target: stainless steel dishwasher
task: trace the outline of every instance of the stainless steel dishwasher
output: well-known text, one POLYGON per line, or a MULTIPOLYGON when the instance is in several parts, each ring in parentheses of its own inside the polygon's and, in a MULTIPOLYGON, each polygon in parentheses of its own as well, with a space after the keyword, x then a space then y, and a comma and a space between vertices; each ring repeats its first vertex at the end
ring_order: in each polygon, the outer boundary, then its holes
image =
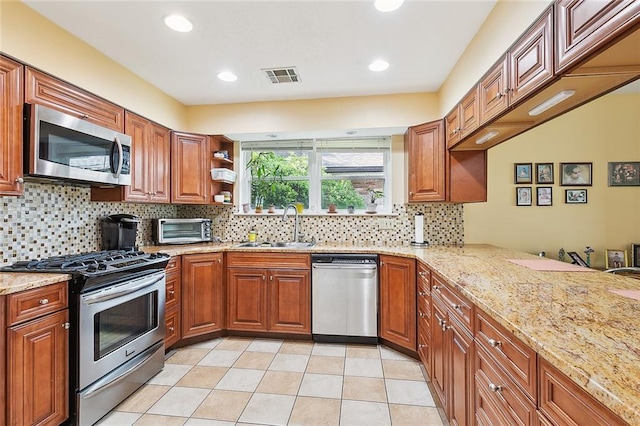
POLYGON ((315 341, 343 342, 376 343, 378 332, 378 288, 377 255, 361 254, 317 254, 312 256, 312 333, 315 341))

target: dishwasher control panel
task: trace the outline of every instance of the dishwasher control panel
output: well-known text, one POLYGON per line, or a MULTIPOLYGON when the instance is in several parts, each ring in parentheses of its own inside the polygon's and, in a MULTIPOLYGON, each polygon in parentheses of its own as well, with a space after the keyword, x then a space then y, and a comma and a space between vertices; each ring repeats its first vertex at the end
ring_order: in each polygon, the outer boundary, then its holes
POLYGON ((337 264, 354 264, 373 265, 377 264, 377 255, 365 254, 314 254, 311 259, 312 263, 337 264))

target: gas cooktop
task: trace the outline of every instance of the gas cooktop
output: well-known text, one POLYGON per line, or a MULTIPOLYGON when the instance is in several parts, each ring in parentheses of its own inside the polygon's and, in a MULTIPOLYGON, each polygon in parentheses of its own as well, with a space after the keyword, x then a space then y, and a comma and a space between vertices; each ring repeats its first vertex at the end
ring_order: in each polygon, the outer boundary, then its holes
POLYGON ((144 269, 163 269, 170 256, 162 253, 153 253, 149 254, 142 251, 130 250, 107 250, 101 251, 37 259, 18 262, 0 269, 5 272, 32 272, 65 273, 88 276, 100 276, 133 269, 137 270, 144 269))

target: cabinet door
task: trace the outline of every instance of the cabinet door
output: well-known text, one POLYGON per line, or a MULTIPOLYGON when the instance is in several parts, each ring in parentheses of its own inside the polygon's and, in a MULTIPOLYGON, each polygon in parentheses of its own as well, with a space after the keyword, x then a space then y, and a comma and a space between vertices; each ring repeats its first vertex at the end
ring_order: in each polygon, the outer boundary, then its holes
POLYGON ((150 201, 154 203, 170 203, 170 155, 171 147, 170 130, 150 122, 150 133, 148 157, 149 165, 149 181, 150 201))
POLYGON ((23 66, 7 58, 0 56, 0 176, 0 195, 21 195, 24 190, 22 178, 23 174, 23 125, 22 121, 23 101, 23 66))
POLYGON ((509 53, 510 68, 509 89, 509 104, 513 105, 525 97, 535 89, 547 82, 553 77, 552 16, 552 7, 516 42, 509 53))
POLYGON ((59 424, 66 420, 68 415, 68 310, 66 309, 7 329, 8 365, 7 371, 8 389, 8 425, 59 424))
POLYGON ((120 132, 124 132, 124 109, 92 94, 32 68, 26 66, 25 73, 25 102, 40 104, 88 121, 120 132))
POLYGON ((508 98, 507 94, 508 86, 508 61, 506 55, 503 60, 496 64, 492 70, 481 80, 479 89, 480 91, 479 96, 480 100, 479 105, 479 111, 480 125, 484 124, 507 109, 508 105, 508 98))
POLYGON ((223 301, 222 253, 208 253, 204 254, 186 255, 182 257, 182 338, 197 336, 223 329, 224 308, 223 301))
POLYGON ((433 296, 432 311, 431 332, 431 360, 432 364, 431 371, 431 378, 433 386, 445 412, 448 413, 448 408, 449 404, 446 384, 448 378, 448 374, 447 370, 448 366, 448 352, 449 354, 448 342, 445 337, 446 323, 447 319, 446 312, 436 301, 438 300, 433 296))
POLYGON ((640 2, 631 0, 556 0, 555 5, 556 34, 555 55, 556 73, 565 71, 570 67, 579 63, 590 54, 599 50, 605 45, 619 36, 625 33, 636 24, 640 15, 640 2))
POLYGON ((456 104, 456 106, 445 118, 446 140, 446 147, 449 148, 453 147, 456 143, 460 141, 461 136, 460 113, 459 115, 460 106, 456 104))
POLYGON ((407 172, 408 178, 409 202, 444 201, 446 197, 445 190, 445 147, 443 121, 441 120, 409 128, 405 136, 405 149, 407 153, 407 172))
POLYGON ((168 309, 165 314, 165 349, 169 348, 178 341, 180 340, 181 330, 180 312, 179 308, 175 308, 171 309, 168 309))
POLYGON ((268 330, 275 332, 310 334, 311 330, 310 283, 310 272, 306 270, 268 270, 268 297, 269 303, 268 316, 268 330))
POLYGON ((149 157, 150 145, 149 143, 150 121, 131 113, 125 112, 125 133, 132 137, 131 170, 131 186, 124 186, 125 200, 143 202, 149 201, 150 197, 150 177, 148 172, 150 165, 149 157))
POLYGON ((206 135, 201 135, 173 132, 171 143, 171 172, 172 190, 171 199, 172 203, 195 204, 206 204, 208 199, 208 192, 210 177, 208 139, 206 135))
POLYGON ((479 124, 479 109, 478 86, 477 86, 467 94, 462 100, 459 105, 459 125, 462 138, 475 130, 476 130, 479 124))
POLYGON ((228 312, 227 321, 227 328, 231 330, 248 330, 267 331, 267 289, 266 282, 268 270, 264 269, 242 268, 228 268, 228 297, 227 308, 228 312))
POLYGON ((380 255, 380 337, 413 351, 416 349, 416 268, 414 259, 403 258, 392 256, 380 255))
POLYGON ((472 339, 463 326, 457 323, 454 319, 450 318, 450 322, 447 327, 448 339, 450 339, 450 372, 449 417, 451 425, 472 425, 471 417, 473 404, 473 377, 472 368, 473 364, 472 351, 472 339))

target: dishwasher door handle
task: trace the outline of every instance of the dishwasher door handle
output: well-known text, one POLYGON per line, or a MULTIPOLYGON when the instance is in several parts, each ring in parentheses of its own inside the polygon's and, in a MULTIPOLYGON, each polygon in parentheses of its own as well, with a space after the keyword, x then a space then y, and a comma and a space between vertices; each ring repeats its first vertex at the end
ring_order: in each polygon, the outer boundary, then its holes
POLYGON ((332 264, 312 264, 312 268, 317 269, 332 269, 336 270, 341 269, 350 269, 369 270, 373 270, 377 268, 377 265, 373 265, 351 264, 338 264, 340 265, 332 264))

